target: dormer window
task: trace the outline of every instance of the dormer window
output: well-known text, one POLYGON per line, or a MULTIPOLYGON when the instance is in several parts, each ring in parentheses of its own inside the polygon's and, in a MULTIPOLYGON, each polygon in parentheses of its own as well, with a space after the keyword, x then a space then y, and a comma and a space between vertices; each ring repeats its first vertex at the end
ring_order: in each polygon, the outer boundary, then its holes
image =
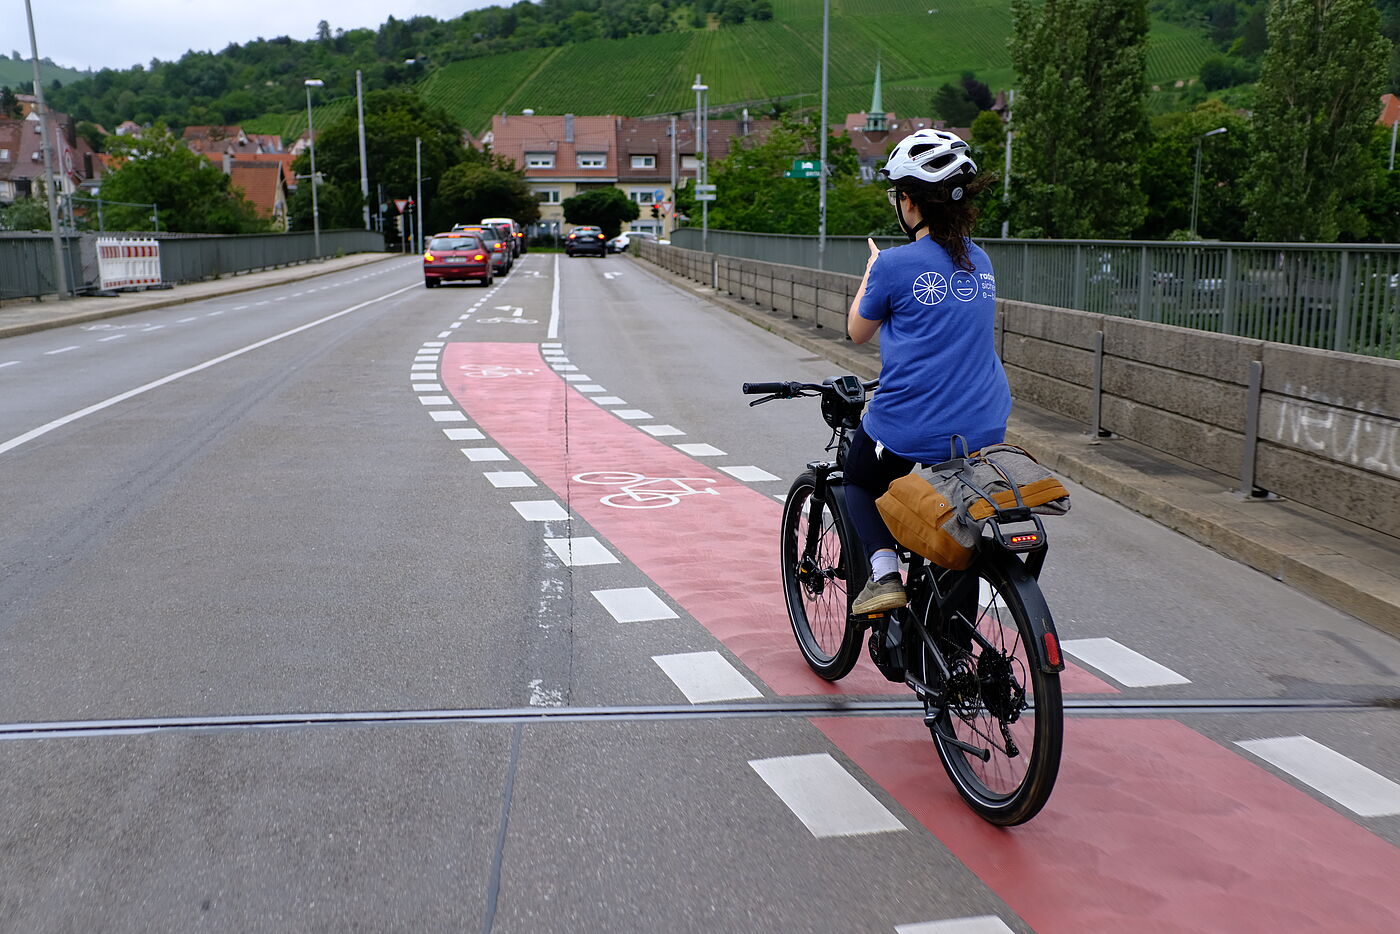
POLYGON ((656 156, 652 155, 631 155, 631 167, 634 169, 654 169, 656 166, 656 156))
POLYGON ((0 161, 10 161, 10 150, 6 149, 0 148, 0 161))
POLYGON ((526 168, 545 169, 553 169, 555 166, 555 155, 551 152, 526 152, 526 168))
POLYGON ((577 155, 577 167, 580 169, 601 169, 606 168, 606 153, 592 152, 579 152, 577 155))

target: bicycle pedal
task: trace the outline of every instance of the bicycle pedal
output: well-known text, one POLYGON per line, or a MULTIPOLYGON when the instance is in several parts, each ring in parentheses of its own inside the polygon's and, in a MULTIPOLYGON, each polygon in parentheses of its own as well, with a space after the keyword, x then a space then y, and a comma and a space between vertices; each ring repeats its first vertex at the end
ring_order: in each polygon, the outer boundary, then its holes
POLYGON ((888 611, 880 611, 878 612, 859 614, 851 614, 849 618, 851 622, 866 625, 868 625, 888 618, 888 611))

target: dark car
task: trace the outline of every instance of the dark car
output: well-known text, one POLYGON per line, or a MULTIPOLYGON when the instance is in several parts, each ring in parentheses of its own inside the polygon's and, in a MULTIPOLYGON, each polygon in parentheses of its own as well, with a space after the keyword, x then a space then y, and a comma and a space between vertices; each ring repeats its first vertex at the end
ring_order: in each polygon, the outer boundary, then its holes
POLYGON ((570 257, 586 253, 591 253, 605 258, 607 250, 607 241, 602 229, 596 226, 579 226, 569 233, 565 241, 565 252, 570 257))
POLYGON ((514 258, 510 243, 494 227, 479 225, 455 225, 452 233, 463 233, 475 235, 483 239, 491 252, 492 266, 495 274, 503 276, 509 273, 513 266, 514 258))
POLYGON ((522 253, 521 240, 515 237, 515 223, 510 220, 482 220, 481 226, 496 230, 502 239, 510 245, 512 258, 518 257, 522 253))
POLYGON ((511 218, 484 218, 481 224, 492 225, 504 223, 509 224, 517 247, 516 254, 518 256, 528 252, 528 245, 526 236, 520 225, 511 218))
POLYGON ((474 279, 485 285, 490 285, 492 281, 491 255, 480 236, 469 233, 446 233, 433 236, 427 246, 423 257, 424 287, 433 288, 446 281, 459 281, 474 279))

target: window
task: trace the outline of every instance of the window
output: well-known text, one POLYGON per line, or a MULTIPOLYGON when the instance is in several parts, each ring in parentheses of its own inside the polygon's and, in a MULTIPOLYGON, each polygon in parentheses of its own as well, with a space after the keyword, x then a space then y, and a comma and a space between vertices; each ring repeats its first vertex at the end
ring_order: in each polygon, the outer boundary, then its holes
POLYGON ((637 189, 635 188, 630 190, 629 195, 634 202, 640 205, 650 206, 659 200, 656 196, 661 193, 656 190, 651 188, 643 189, 637 189))
POLYGON ((652 155, 633 155, 631 158, 631 167, 634 169, 654 169, 656 166, 656 156, 652 155))
POLYGON ((526 168, 551 169, 555 168, 555 157, 554 153, 526 152, 526 168))
POLYGON ((606 153, 588 152, 579 152, 577 155, 577 167, 581 169, 597 169, 606 168, 606 153))
POLYGON ((560 190, 556 188, 550 188, 546 189, 535 189, 539 203, 546 204, 556 204, 560 203, 560 190))

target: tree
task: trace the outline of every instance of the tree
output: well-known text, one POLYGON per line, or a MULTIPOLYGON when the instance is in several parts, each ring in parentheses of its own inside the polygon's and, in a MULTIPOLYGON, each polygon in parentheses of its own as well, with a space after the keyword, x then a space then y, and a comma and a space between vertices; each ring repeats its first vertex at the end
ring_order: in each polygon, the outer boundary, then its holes
POLYGON ((960 84, 968 101, 972 103, 979 113, 991 109, 995 101, 988 85, 976 79, 974 71, 967 71, 962 74, 960 84))
MULTIPOLYGON (((995 173, 1001 175, 1004 166, 1006 126, 997 114, 989 110, 983 110, 972 123, 970 143, 973 157, 978 166, 979 174, 995 173)), ((1001 224, 1006 215, 1006 208, 1003 198, 1005 179, 1001 178, 996 184, 988 188, 979 200, 980 212, 974 235, 981 237, 1000 236, 1001 224)))
POLYGON ((47 200, 42 197, 31 197, 17 200, 6 206, 0 206, 0 230, 50 230, 47 200))
POLYGON ((21 114, 21 109, 17 96, 9 86, 2 86, 0 90, 0 118, 18 118, 21 114))
POLYGON ((589 225, 601 227, 607 239, 620 235, 622 222, 638 219, 640 212, 639 206, 619 189, 610 186, 585 191, 563 201, 562 206, 566 222, 575 225, 589 225))
POLYGON ((1372 157, 1370 143, 1377 102, 1385 81, 1391 44, 1379 33, 1380 20, 1373 0, 1271 0, 1267 20, 1269 41, 1257 89, 1255 118, 1257 149, 1247 178, 1251 228, 1259 239, 1276 241, 1335 241, 1342 229, 1342 204, 1364 184, 1372 157))
POLYGON ((513 163, 501 157, 478 154, 447 170, 439 190, 439 206, 444 213, 464 223, 474 222, 486 217, 511 217, 523 225, 539 219, 538 197, 526 181, 522 172, 515 169, 513 163))
POLYGON ((979 109, 968 97, 964 87, 948 84, 944 84, 936 90, 932 100, 932 112, 935 117, 943 121, 947 126, 960 127, 969 126, 975 118, 979 109))
POLYGON ((1165 114, 1153 120, 1151 141, 1145 151, 1142 166, 1142 182, 1148 205, 1147 215, 1136 235, 1146 239, 1165 239, 1180 231, 1189 231, 1191 202, 1194 194, 1196 142, 1201 141, 1201 167, 1197 233, 1204 238, 1239 241, 1247 236, 1244 179, 1253 147, 1251 122, 1217 100, 1207 100, 1191 111, 1165 114), (1228 131, 1202 140, 1204 133, 1223 127, 1228 131))
POLYGON ((1139 187, 1138 166, 1147 135, 1144 80, 1148 18, 1144 0, 1013 0, 1014 30, 1010 51, 1021 84, 1014 118, 1017 132, 1012 205, 1015 228, 1022 231, 1041 231, 1045 236, 1075 238, 1128 236, 1142 221, 1147 207, 1139 187))
MULTIPOLYGON (((162 123, 137 136, 109 136, 107 149, 119 166, 104 177, 101 192, 104 200, 158 204, 161 229, 195 233, 243 233, 267 230, 267 222, 259 218, 253 205, 230 187, 229 179, 212 161, 186 148, 162 123)), ((107 209, 106 224, 110 229, 149 230, 150 216, 148 209, 115 205, 107 209)))

